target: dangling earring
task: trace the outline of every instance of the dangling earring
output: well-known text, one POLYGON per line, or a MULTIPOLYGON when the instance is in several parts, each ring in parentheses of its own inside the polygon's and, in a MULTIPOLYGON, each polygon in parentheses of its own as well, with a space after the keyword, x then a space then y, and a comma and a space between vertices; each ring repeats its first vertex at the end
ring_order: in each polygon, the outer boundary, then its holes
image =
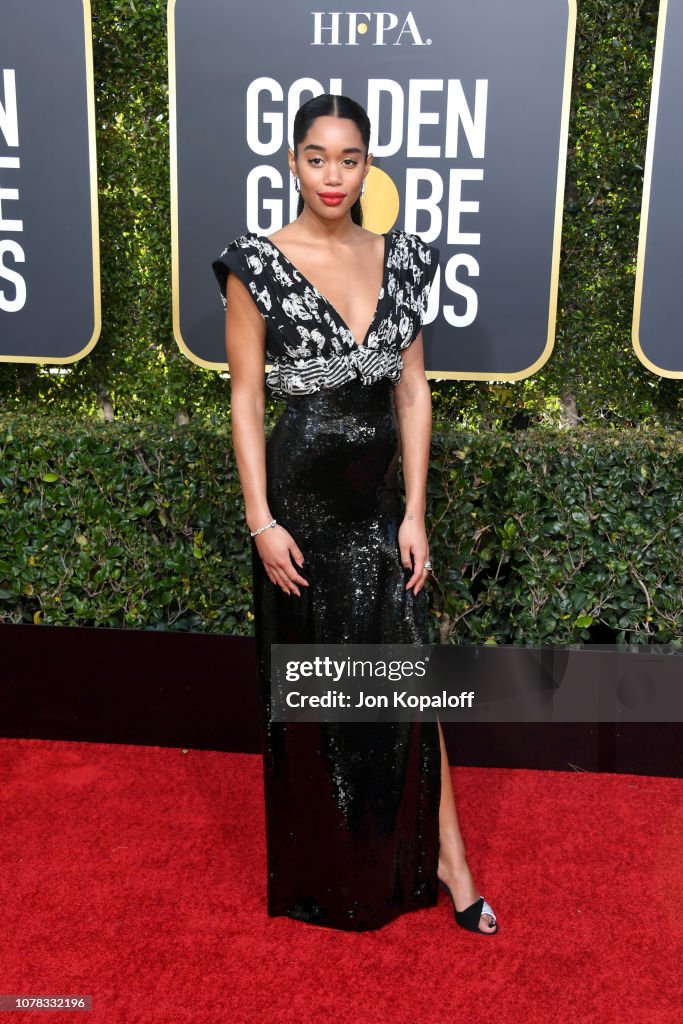
POLYGON ((297 176, 293 176, 295 192, 300 193, 300 189, 299 180, 297 176))
POLYGON ((366 186, 365 178, 363 180, 360 191, 360 196, 364 195, 366 186))

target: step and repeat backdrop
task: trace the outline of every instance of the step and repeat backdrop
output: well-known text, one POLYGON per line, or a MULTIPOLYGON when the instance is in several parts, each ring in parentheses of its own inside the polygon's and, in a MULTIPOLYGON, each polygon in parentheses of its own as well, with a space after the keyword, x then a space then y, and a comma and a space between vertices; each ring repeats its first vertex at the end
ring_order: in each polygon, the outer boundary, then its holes
POLYGON ((89 0, 2 0, 0 7, 0 361, 67 363, 83 358, 97 342, 100 330, 99 244, 91 22, 89 0))
POLYGON ((681 301, 681 283, 683 276, 683 134, 681 127, 681 112, 683 108, 683 0, 661 0, 660 6, 646 158, 633 321, 633 342, 636 354, 648 369, 662 376, 683 378, 683 305, 681 301))
POLYGON ((272 0, 171 0, 169 7, 169 54, 171 86, 174 321, 177 342, 189 358, 207 367, 225 368, 223 312, 209 264, 233 238, 247 230, 266 236, 296 217, 296 199, 287 162, 294 116, 301 103, 320 93, 345 93, 367 108, 373 130, 370 149, 375 156, 364 199, 365 226, 382 233, 394 227, 417 233, 440 249, 440 271, 432 291, 425 337, 427 366, 432 376, 470 378, 520 378, 535 372, 548 358, 553 347, 575 15, 575 0, 413 0, 373 10, 312 10, 308 0, 292 0, 274 18, 272 0))
MULTIPOLYGON (((180 348, 195 364, 225 370, 223 311, 210 263, 234 237, 248 230, 266 236, 295 218, 297 201, 287 163, 294 115, 302 102, 324 91, 350 95, 369 110, 374 160, 363 201, 365 225, 378 233, 398 228, 418 233, 441 252, 424 333, 429 376, 509 380, 529 376, 550 358, 554 337, 576 0, 422 0, 370 10, 314 10, 302 0, 291 0, 275 18, 272 0, 168 0, 174 332, 180 348)), ((87 355, 100 333, 99 240, 90 0, 2 0, 0 7, 0 361, 70 363, 87 355)), ((683 305, 678 301, 683 264, 683 137, 679 125, 683 96, 683 0, 660 0, 633 316, 633 348, 644 365, 661 376, 683 377, 683 305)))

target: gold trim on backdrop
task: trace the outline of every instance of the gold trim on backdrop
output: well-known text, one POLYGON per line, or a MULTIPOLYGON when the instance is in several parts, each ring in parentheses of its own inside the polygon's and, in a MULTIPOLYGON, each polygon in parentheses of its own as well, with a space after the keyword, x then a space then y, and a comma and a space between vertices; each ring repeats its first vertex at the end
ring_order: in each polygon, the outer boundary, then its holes
MULTIPOLYGON (((531 375, 543 366, 553 351, 555 336, 564 197, 574 48, 576 30, 577 0, 567 0, 568 12, 558 163, 549 302, 548 329, 544 350, 535 362, 523 370, 507 373, 428 370, 425 375, 430 379, 485 380, 491 381, 523 379, 531 375)), ((200 358, 191 351, 183 340, 180 327, 179 292, 179 269, 176 92, 175 61, 175 24, 174 19, 176 0, 168 0, 169 119, 170 129, 172 270, 172 303, 174 336, 179 348, 192 362, 209 369, 220 371, 229 369, 227 362, 211 362, 200 358)))
POLYGON ((640 342, 640 323, 649 213, 659 97, 668 7, 668 0, 660 0, 654 62, 645 165, 636 269, 636 276, 632 325, 632 343, 636 356, 645 367, 660 376, 679 379, 683 377, 683 371, 673 371, 659 367, 645 355, 640 342))
POLYGON ((68 357, 16 356, 0 355, 0 361, 14 363, 26 363, 60 365, 77 362, 91 351, 99 339, 101 331, 101 290, 100 267, 99 222, 95 111, 91 0, 83 0, 84 32, 88 137, 88 156, 90 183, 90 194, 93 284, 93 332, 86 346, 78 352, 68 357))

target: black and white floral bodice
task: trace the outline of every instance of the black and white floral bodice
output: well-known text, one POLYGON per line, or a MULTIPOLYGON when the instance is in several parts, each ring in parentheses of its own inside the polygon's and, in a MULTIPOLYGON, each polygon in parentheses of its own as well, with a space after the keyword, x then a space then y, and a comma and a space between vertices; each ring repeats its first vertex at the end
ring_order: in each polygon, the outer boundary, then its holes
POLYGON ((228 272, 233 271, 246 284, 267 325, 266 358, 273 365, 266 381, 274 395, 305 394, 339 386, 357 377, 366 385, 385 377, 397 384, 403 368, 400 352, 409 346, 419 332, 426 312, 429 293, 438 265, 439 250, 422 242, 419 236, 397 229, 385 234, 384 275, 374 315, 364 339, 359 344, 342 318, 331 304, 267 237, 251 233, 244 234, 230 243, 212 265, 219 284, 224 307, 228 272))

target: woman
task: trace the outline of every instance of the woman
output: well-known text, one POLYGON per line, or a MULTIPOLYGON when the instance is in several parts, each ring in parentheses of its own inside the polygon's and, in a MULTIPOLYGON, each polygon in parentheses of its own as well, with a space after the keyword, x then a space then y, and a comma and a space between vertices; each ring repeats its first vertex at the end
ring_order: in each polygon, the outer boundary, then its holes
POLYGON ((466 861, 451 789, 449 768, 440 723, 270 723, 270 643, 425 643, 427 618, 424 584, 430 567, 424 517, 431 422, 430 393, 424 370, 421 325, 439 253, 402 230, 379 236, 363 229, 360 200, 371 163, 369 122, 364 109, 348 97, 324 95, 305 103, 296 114, 289 163, 300 196, 297 220, 266 238, 249 232, 232 242, 213 265, 226 307, 226 348, 231 377, 233 440, 252 543, 256 640, 261 683, 269 913, 345 930, 376 929, 406 911, 435 905, 440 881, 450 894, 459 925, 489 935, 498 930, 492 910, 478 895, 466 861), (273 364, 266 383, 287 405, 266 445, 264 434, 264 364, 273 364), (405 507, 396 482, 400 442, 406 494, 405 507))

